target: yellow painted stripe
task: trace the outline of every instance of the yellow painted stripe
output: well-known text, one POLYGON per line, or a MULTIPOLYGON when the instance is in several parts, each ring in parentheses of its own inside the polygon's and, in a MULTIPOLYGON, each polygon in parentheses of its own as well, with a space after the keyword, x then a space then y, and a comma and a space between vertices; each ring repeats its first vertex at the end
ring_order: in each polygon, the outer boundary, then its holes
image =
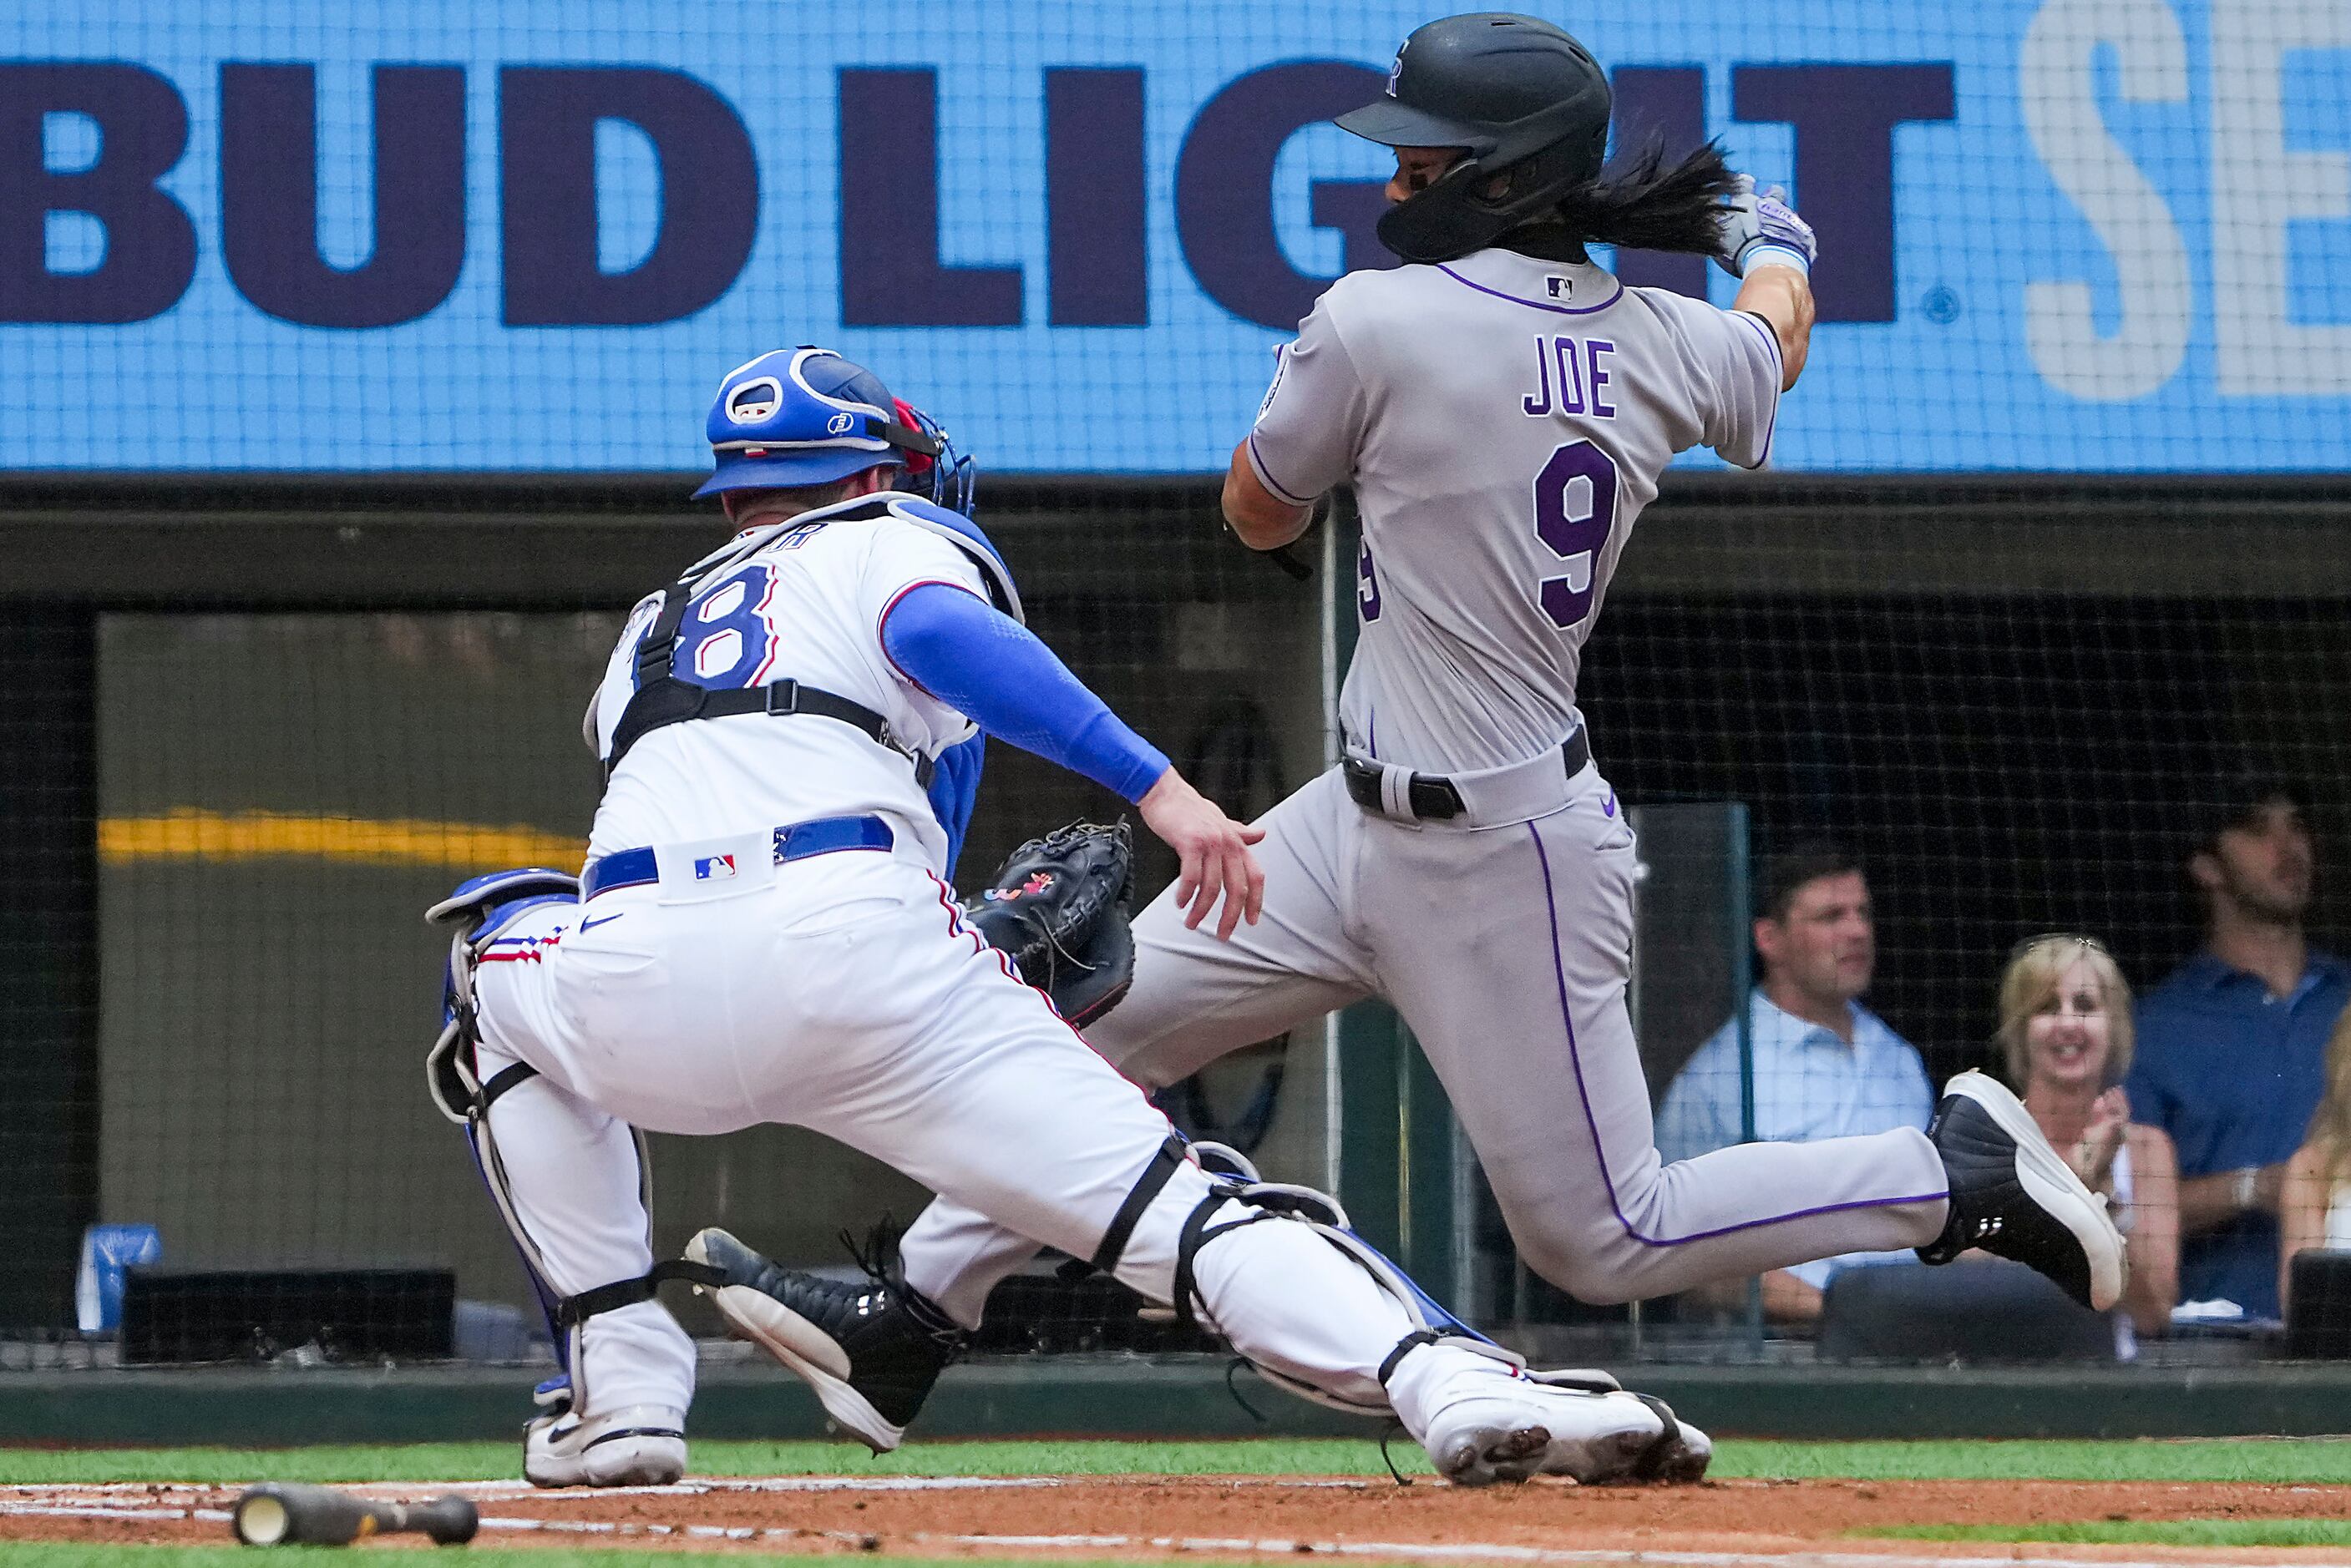
POLYGON ((228 813, 179 807, 162 815, 106 817, 98 824, 100 859, 110 866, 153 860, 235 861, 273 857, 421 867, 472 872, 529 865, 571 869, 582 863, 584 842, 523 825, 499 826, 417 819, 371 820, 260 811, 228 813))

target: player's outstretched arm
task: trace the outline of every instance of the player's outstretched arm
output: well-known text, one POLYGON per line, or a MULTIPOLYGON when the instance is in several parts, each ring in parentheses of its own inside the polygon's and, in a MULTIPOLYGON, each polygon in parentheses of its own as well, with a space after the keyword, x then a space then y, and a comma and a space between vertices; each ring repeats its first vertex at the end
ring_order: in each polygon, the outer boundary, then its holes
POLYGON ((1732 308, 1756 316, 1771 327, 1781 344, 1782 365, 1782 391, 1792 389, 1805 366, 1815 311, 1808 275, 1818 250, 1813 232, 1787 202, 1778 187, 1758 194, 1750 177, 1741 175, 1740 191, 1725 207, 1718 264, 1744 281, 1732 308))
POLYGON ((1814 319, 1814 304, 1807 276, 1789 266, 1761 264, 1750 272, 1735 300, 1732 308, 1757 316, 1772 328, 1781 344, 1782 359, 1782 391, 1793 389, 1808 359, 1809 340, 1814 319))
POLYGON ((1265 874, 1249 846, 1264 838, 1264 829, 1237 822, 1199 794, 1171 765, 1137 804, 1146 826, 1179 854, 1182 864, 1175 896, 1179 906, 1186 906, 1186 927, 1196 928, 1222 902, 1216 935, 1228 940, 1241 919, 1257 924, 1262 907, 1265 874))
POLYGON ((1247 441, 1236 446, 1222 490, 1221 506, 1226 520, 1243 545, 1256 551, 1270 551, 1294 542, 1304 534, 1313 516, 1313 505, 1296 505, 1274 494, 1258 475, 1249 458, 1247 441))
POLYGON ((1221 903, 1217 934, 1228 938, 1242 919, 1255 924, 1262 904, 1263 875, 1249 847, 1263 832, 1233 821, 1181 778, 1164 755, 1116 716, 1036 636, 970 592, 944 583, 928 581, 899 594, 885 614, 881 629, 882 649, 904 678, 974 721, 983 731, 1101 784, 1137 805, 1147 826, 1178 853, 1182 867, 1176 897, 1188 906, 1186 923, 1195 928, 1221 903))

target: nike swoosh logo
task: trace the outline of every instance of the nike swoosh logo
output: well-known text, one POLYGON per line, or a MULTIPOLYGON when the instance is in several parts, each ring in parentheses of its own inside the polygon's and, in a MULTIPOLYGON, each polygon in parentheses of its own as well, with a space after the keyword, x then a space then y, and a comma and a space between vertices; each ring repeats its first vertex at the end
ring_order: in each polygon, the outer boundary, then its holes
POLYGON ((600 919, 583 919, 579 929, 583 933, 604 924, 608 924, 625 917, 623 912, 606 916, 600 919))

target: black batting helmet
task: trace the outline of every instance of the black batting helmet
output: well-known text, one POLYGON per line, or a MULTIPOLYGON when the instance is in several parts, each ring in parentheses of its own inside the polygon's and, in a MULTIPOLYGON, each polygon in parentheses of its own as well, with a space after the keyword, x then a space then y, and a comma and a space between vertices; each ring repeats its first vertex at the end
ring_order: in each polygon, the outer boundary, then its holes
POLYGON ((1613 97, 1606 76, 1589 51, 1563 29, 1538 18, 1509 13, 1475 13, 1435 20, 1414 31, 1399 48, 1383 97, 1334 120, 1343 130, 1390 147, 1461 147, 1467 154, 1426 188, 1388 210, 1377 226, 1382 243, 1407 262, 1439 263, 1483 248, 1513 228, 1545 215, 1571 188, 1596 178, 1604 161, 1613 97), (1504 177, 1493 195, 1486 191, 1498 176, 1504 177))

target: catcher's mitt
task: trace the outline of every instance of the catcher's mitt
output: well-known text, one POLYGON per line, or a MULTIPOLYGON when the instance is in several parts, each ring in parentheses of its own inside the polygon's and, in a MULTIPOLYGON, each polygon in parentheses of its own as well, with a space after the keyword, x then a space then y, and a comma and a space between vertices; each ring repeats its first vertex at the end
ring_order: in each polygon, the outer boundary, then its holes
POLYGON ((1111 826, 1078 822, 1021 846, 1000 867, 990 887, 963 900, 964 919, 1012 961, 1023 979, 1046 993, 1064 1020, 1080 1027, 1100 1018, 1122 1000, 1133 980, 1134 949, 1129 925, 1134 890, 1132 833, 1124 821, 1111 826))

